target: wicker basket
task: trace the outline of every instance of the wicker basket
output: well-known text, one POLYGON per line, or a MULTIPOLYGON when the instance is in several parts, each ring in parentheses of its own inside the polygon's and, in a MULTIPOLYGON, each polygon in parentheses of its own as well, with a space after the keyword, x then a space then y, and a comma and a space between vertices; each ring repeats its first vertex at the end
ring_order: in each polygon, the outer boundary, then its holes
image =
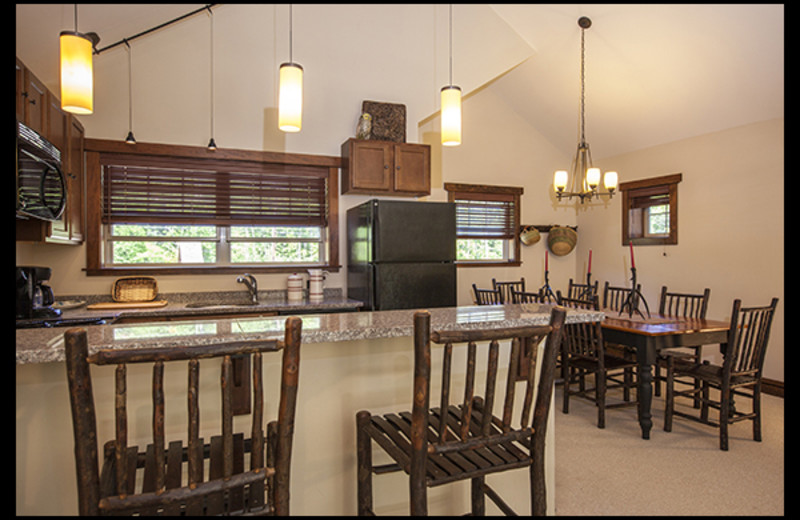
POLYGON ((116 302, 127 302, 150 301, 154 300, 158 293, 157 283, 155 278, 143 276, 131 276, 117 279, 112 286, 112 300, 116 302))

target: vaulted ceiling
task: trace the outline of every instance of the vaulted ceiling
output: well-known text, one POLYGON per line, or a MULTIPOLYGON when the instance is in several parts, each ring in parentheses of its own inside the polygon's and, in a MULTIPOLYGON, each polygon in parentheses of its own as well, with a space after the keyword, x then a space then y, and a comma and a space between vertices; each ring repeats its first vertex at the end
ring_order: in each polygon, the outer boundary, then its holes
MULTIPOLYGON (((475 84, 468 85, 465 93, 486 85, 566 154, 572 154, 577 143, 580 90, 580 29, 577 24, 578 17, 589 16, 593 26, 586 31, 586 134, 595 159, 749 123, 782 117, 784 112, 784 10, 782 4, 489 4, 488 10, 466 9, 454 4, 456 63, 464 67, 464 54, 482 49, 485 43, 458 33, 458 29, 484 23, 480 13, 493 12, 493 24, 507 25, 509 33, 525 47, 521 61, 506 71, 493 71, 475 84)), ((54 91, 58 91, 57 33, 74 28, 72 5, 60 4, 16 4, 17 55, 54 91)), ((204 4, 89 4, 79 7, 79 30, 99 33, 102 47, 199 8, 204 4)), ((498 56, 498 62, 508 63, 508 56, 498 56)))

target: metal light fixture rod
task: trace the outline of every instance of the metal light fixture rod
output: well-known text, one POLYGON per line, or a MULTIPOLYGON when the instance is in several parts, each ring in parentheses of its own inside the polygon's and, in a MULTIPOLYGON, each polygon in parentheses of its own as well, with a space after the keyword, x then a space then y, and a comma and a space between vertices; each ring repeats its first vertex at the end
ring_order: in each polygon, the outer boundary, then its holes
POLYGON ((577 24, 581 27, 581 51, 580 74, 581 81, 580 104, 580 137, 575 157, 572 163, 571 174, 571 190, 567 192, 568 172, 563 170, 556 172, 554 182, 557 197, 560 202, 564 196, 570 199, 577 196, 582 203, 595 197, 605 196, 612 198, 615 191, 617 182, 617 172, 607 172, 604 181, 607 192, 598 191, 600 180, 600 170, 593 167, 590 149, 585 137, 585 29, 591 27, 591 20, 587 17, 580 17, 577 24))
MULTIPOLYGON (((96 56, 105 51, 130 41, 177 22, 203 11, 207 9, 210 11, 210 8, 220 4, 208 4, 203 7, 171 20, 141 32, 133 36, 128 37, 102 48, 93 50, 96 56)), ((95 33, 87 33, 87 35, 91 35, 95 33)))

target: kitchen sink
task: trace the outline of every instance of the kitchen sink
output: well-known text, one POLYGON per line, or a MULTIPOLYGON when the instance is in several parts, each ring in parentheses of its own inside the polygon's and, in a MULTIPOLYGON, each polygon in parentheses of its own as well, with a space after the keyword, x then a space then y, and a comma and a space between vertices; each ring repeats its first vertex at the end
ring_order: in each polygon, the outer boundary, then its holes
POLYGON ((253 306, 260 305, 256 302, 239 302, 235 303, 217 302, 194 302, 192 303, 188 303, 184 306, 187 308, 195 308, 218 307, 242 307, 253 306))

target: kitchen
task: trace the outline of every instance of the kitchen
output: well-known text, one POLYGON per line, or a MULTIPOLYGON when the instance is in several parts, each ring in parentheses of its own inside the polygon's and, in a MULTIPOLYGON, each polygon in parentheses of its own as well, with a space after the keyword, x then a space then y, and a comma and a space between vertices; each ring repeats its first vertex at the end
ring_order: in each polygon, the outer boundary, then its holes
MULTIPOLYGON (((575 143, 579 31, 575 20, 585 14, 595 21, 587 36, 587 139, 594 145, 596 166, 619 171, 620 183, 680 172, 680 238, 677 245, 636 247, 636 263, 645 298, 654 305, 660 286, 713 288, 708 315, 726 320, 734 297, 758 303, 783 294, 783 43, 779 37, 783 22, 783 6, 626 6, 616 15, 611 7, 566 5, 539 10, 534 6, 455 5, 453 11, 453 82, 463 90, 463 144, 453 148, 439 145, 438 91, 448 83, 448 11, 446 5, 302 5, 294 7, 293 55, 305 70, 303 130, 284 134, 277 127, 277 69, 289 56, 288 5, 215 6, 214 89, 209 86, 209 15, 201 14, 132 42, 133 131, 138 142, 203 147, 213 135, 218 148, 341 157, 341 144, 354 135, 364 99, 400 103, 406 106, 407 143, 430 144, 430 196, 401 199, 442 203, 449 198, 445 183, 520 186, 520 224, 577 226, 579 239, 572 254, 549 257, 549 283, 557 289, 585 276, 590 250, 594 278, 624 286, 628 278, 628 250, 621 242, 621 196, 584 206, 558 203, 552 187, 552 172, 569 166, 575 143), (659 17, 666 33, 680 36, 682 42, 666 56, 636 30, 659 17), (648 63, 620 86, 616 82, 633 47, 641 47, 648 63), (717 16, 738 24, 759 23, 731 37, 717 16), (672 61, 687 63, 683 69, 669 70, 672 61), (620 42, 617 48, 604 41, 613 34, 620 42), (755 62, 742 67, 740 60, 752 56, 755 62), (541 123, 545 113, 559 123, 541 123), (755 85, 771 88, 764 95, 755 85)), ((129 129, 128 62, 124 45, 94 57, 95 113, 78 117, 88 139, 122 141, 129 129)), ((74 27, 72 6, 21 5, 17 7, 17 55, 52 92, 59 92, 57 33, 74 27)), ((87 274, 87 246, 17 241, 16 264, 50 266, 55 296, 108 295, 115 277, 87 274)), ((457 268, 457 304, 470 305, 472 284, 491 287, 491 281, 525 278, 534 289, 544 284, 545 241, 520 248, 519 263, 505 266, 457 268)), ((157 274, 159 293, 236 292, 246 296, 246 288, 235 280, 243 271, 220 274, 157 274)), ((79 5, 79 30, 100 32, 102 47, 200 6, 175 5, 145 15, 130 6, 104 6, 139 20, 137 27, 114 34, 92 26, 92 7, 79 5)), ((339 268, 327 269, 326 289, 346 289, 346 210, 376 197, 372 194, 338 194, 339 268)), ((783 382, 784 305, 776 313, 764 374, 770 380, 783 382)), ((284 291, 290 273, 254 273, 261 291, 284 291)))

